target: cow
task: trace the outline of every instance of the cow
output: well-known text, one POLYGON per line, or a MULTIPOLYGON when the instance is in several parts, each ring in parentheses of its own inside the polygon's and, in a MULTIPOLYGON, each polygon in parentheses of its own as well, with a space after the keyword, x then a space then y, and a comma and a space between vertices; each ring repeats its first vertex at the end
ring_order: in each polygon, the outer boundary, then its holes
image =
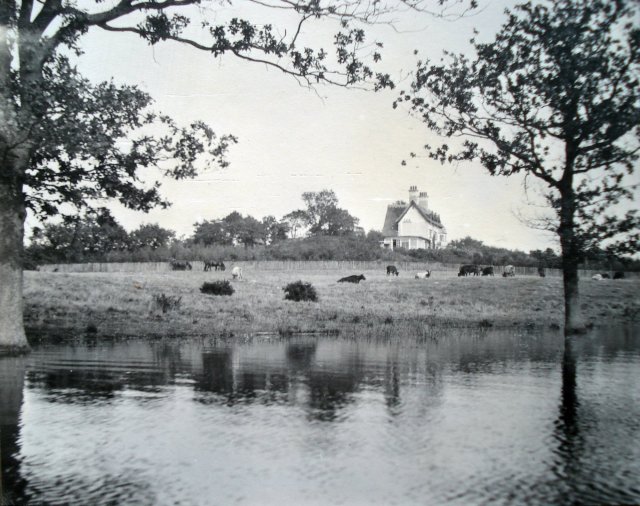
POLYGON ((613 277, 614 281, 616 279, 624 279, 625 277, 625 276, 624 272, 620 271, 614 273, 613 277))
POLYGON ((204 264, 204 271, 209 271, 212 269, 216 271, 220 270, 225 272, 226 268, 224 262, 205 261, 204 264))
POLYGON ((599 281, 603 279, 602 275, 600 274, 596 274, 592 276, 592 280, 594 280, 599 281))
POLYGON ((504 267, 503 276, 504 277, 515 277, 515 267, 512 265, 508 265, 504 267))
POLYGON ((425 271, 421 272, 417 272, 415 276, 415 279, 426 279, 430 277, 431 272, 429 271, 425 271))
POLYGON ((602 273, 601 275, 603 279, 611 279, 611 276, 607 273, 602 273))
POLYGON ((465 276, 473 274, 474 276, 478 276, 480 272, 479 266, 477 265, 471 264, 461 265, 458 275, 458 277, 463 276, 465 276))
POLYGON ((236 266, 232 268, 232 279, 243 279, 242 268, 238 266, 236 266))
POLYGON ((397 276, 399 275, 399 271, 397 269, 394 265, 388 265, 386 268, 386 274, 389 275, 393 275, 397 276))
POLYGON ((179 261, 171 260, 170 265, 172 270, 182 270, 180 271, 188 270, 192 270, 192 265, 187 261, 183 261, 185 262, 179 261))
POLYGON ((540 277, 545 277, 546 275, 544 267, 540 266, 538 268, 538 273, 540 277))
POLYGON ((361 274, 362 275, 352 275, 342 278, 338 280, 338 283, 346 282, 350 283, 354 283, 358 284, 361 280, 362 281, 366 280, 365 276, 361 274))
POLYGON ((494 270, 493 266, 489 266, 482 268, 482 276, 494 276, 494 270))

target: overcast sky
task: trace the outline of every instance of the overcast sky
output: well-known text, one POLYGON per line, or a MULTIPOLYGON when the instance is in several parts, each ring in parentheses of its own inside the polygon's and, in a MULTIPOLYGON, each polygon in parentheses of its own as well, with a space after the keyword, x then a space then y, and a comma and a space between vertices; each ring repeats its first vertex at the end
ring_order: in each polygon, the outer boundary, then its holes
MULTIPOLYGON (((411 184, 430 195, 430 208, 440 214, 451 240, 470 235, 491 245, 527 250, 555 246, 552 236, 526 228, 515 215, 533 212, 528 208, 521 179, 491 178, 478 165, 443 166, 424 157, 409 159, 409 152, 420 153, 422 145, 435 140, 424 125, 403 110, 391 108, 398 90, 376 93, 323 86, 310 90, 299 85, 295 80, 263 65, 251 65, 227 56, 217 58, 171 42, 151 47, 133 36, 93 31, 80 40, 85 53, 77 62, 82 73, 95 82, 113 77, 117 82, 138 84, 155 99, 157 109, 185 123, 198 118, 207 122, 220 134, 233 133, 240 142, 231 148, 229 168, 207 172, 194 180, 177 182, 163 179, 163 194, 173 202, 173 207, 144 214, 111 206, 120 222, 130 231, 143 223, 157 223, 185 235, 191 234, 195 221, 220 218, 234 211, 260 218, 268 214, 279 218, 302 205, 302 192, 334 189, 342 206, 359 219, 365 230, 382 228, 387 204, 406 197, 411 184)), ((464 19, 448 21, 420 15, 397 15, 396 29, 381 25, 370 30, 370 37, 384 42, 383 68, 399 81, 415 67, 414 49, 418 49, 420 57, 440 58, 442 50, 467 51, 474 26, 488 38, 502 22, 504 6, 514 2, 479 0, 484 10, 464 19)), ((303 35, 310 41, 326 41, 335 25, 309 23, 303 35)), ((221 8, 214 13, 219 23, 235 15, 256 15, 253 11, 221 8)), ((270 21, 278 25, 277 13, 269 12, 270 21)))

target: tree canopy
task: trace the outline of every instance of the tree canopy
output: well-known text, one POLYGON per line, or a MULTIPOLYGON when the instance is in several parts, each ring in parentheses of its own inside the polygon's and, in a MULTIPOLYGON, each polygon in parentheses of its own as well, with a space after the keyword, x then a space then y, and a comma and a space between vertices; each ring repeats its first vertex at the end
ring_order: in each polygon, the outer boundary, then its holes
POLYGON ((338 207, 338 199, 334 191, 326 189, 318 192, 307 192, 303 193, 302 198, 306 206, 306 210, 303 210, 305 223, 309 228, 309 234, 317 236, 322 235, 336 236, 353 234, 354 228, 359 221, 346 210, 338 207))

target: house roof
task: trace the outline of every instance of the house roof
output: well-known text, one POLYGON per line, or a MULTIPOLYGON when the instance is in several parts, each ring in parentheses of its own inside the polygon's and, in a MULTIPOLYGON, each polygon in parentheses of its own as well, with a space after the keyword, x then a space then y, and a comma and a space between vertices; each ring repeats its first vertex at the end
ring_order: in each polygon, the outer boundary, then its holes
MULTIPOLYGON (((397 218, 397 222, 399 222, 409 210, 413 207, 417 210, 422 217, 429 223, 438 228, 445 229, 441 222, 437 219, 430 213, 417 204, 413 200, 406 208, 401 215, 397 218)), ((397 231, 397 224, 396 229, 397 231)))
POLYGON ((398 218, 402 215, 404 211, 407 206, 406 204, 400 205, 392 204, 388 206, 382 231, 383 235, 388 236, 393 236, 397 235, 398 227, 398 218))
POLYGON ((404 204, 400 205, 396 204, 392 204, 388 206, 382 233, 386 236, 396 236, 398 231, 398 223, 411 208, 414 207, 426 222, 440 229, 444 230, 444 226, 429 213, 413 201, 408 204, 404 204))

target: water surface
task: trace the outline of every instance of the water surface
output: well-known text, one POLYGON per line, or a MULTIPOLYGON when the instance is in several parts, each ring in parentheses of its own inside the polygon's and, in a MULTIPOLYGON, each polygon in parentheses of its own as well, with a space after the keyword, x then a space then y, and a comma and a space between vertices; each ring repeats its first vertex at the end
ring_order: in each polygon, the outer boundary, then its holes
POLYGON ((391 341, 320 338, 263 339, 232 343, 214 340, 145 342, 135 341, 38 347, 26 358, 0 359, 0 441, 3 493, 16 504, 354 505, 639 503, 640 497, 640 336, 637 327, 594 332, 565 349, 560 335, 504 332, 459 333, 434 341, 419 342, 407 336, 391 341))

